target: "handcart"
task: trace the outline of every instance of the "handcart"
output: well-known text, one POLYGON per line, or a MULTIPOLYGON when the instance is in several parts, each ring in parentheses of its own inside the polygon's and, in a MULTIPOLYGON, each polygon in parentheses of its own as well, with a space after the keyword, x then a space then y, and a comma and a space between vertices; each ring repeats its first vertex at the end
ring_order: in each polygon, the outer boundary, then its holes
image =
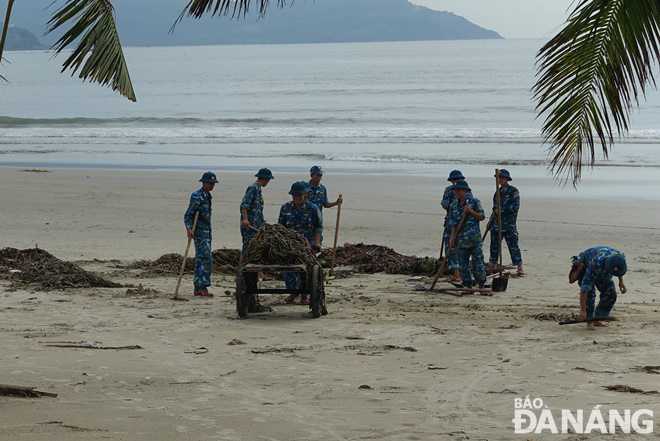
POLYGON ((316 264, 308 266, 303 264, 297 265, 273 265, 247 264, 238 269, 236 280, 236 307, 238 314, 241 318, 247 317, 248 313, 256 310, 257 299, 255 295, 264 294, 289 294, 310 295, 310 307, 313 317, 317 318, 328 313, 325 303, 324 280, 323 271, 320 265, 316 264), (301 280, 305 281, 301 289, 273 288, 258 288, 258 272, 291 272, 302 273, 301 280))

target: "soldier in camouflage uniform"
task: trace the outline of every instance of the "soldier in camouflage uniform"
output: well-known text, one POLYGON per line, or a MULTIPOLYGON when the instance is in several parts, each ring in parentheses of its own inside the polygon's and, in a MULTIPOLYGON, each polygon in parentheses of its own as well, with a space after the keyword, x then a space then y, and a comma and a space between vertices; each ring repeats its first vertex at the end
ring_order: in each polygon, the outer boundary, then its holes
POLYGON ((334 202, 329 202, 326 187, 320 183, 323 176, 324 172, 321 166, 316 165, 310 168, 310 180, 308 184, 309 192, 308 190, 307 200, 317 205, 322 212, 324 208, 330 208, 339 205, 343 202, 343 198, 339 198, 334 202))
POLYGON ((274 177, 269 169, 263 168, 254 176, 258 179, 247 188, 240 206, 241 218, 241 223, 242 247, 239 265, 243 264, 245 250, 250 241, 256 234, 256 230, 258 230, 264 221, 263 210, 264 203, 261 189, 266 186, 274 177))
MULTIPOLYGON (((318 206, 304 199, 308 192, 308 187, 306 183, 301 181, 293 184, 289 192, 292 196, 292 200, 282 205, 279 216, 278 222, 287 228, 292 229, 296 231, 305 237, 314 251, 320 251, 321 247, 321 236, 323 228, 323 223, 322 214, 318 206)), ((301 273, 286 272, 283 276, 288 289, 300 289, 301 273)), ((287 297, 286 302, 291 304, 295 299, 298 294, 292 294, 287 297)), ((309 304, 308 296, 303 296, 301 300, 301 304, 309 304)))
MULTIPOLYGON (((606 246, 598 246, 586 250, 572 258, 573 264, 579 264, 581 268, 580 276, 578 282, 580 289, 580 309, 579 320, 582 321, 586 318, 601 317, 608 317, 617 299, 616 289, 613 280, 613 276, 618 276, 619 287, 623 295, 628 291, 624 283, 623 277, 627 271, 627 266, 625 256, 622 252, 606 246), (595 292, 596 288, 600 293, 600 300, 595 308, 595 292)), ((603 327, 608 325, 599 321, 587 323, 588 329, 595 330, 594 326, 603 327)))
MULTIPOLYGON (((451 186, 458 180, 465 180, 465 178, 460 170, 453 170, 450 174, 447 180, 452 184, 445 188, 441 204, 442 208, 446 211, 446 216, 444 222, 443 238, 445 253, 449 248, 451 236, 451 229, 448 224, 449 222, 449 208, 452 202, 456 199, 451 186)), ((451 255, 447 256, 448 264, 448 268, 453 271, 453 275, 447 281, 458 282, 461 280, 458 261, 455 257, 455 253, 451 253, 451 255)))
POLYGON ((194 240, 195 248, 195 254, 194 295, 206 297, 214 297, 207 289, 211 284, 212 262, 211 244, 212 236, 211 220, 212 210, 212 199, 211 192, 218 181, 215 174, 209 171, 205 173, 201 179, 202 187, 191 194, 189 206, 184 215, 184 222, 187 232, 188 238, 194 240), (196 224, 193 231, 194 218, 196 213, 199 213, 196 224))
POLYGON ((479 288, 483 288, 486 281, 486 275, 483 256, 481 232, 479 226, 479 222, 485 219, 484 212, 480 201, 470 193, 470 188, 465 180, 459 180, 451 187, 457 199, 450 204, 448 216, 452 233, 450 243, 453 248, 452 252, 456 254, 459 263, 462 283, 467 288, 471 288, 473 283, 469 265, 470 257, 472 260, 472 272, 479 288), (458 227, 464 214, 467 215, 459 232, 458 227))
MULTIPOLYGON (((513 265, 518 267, 517 272, 520 276, 524 275, 521 253, 518 242, 519 236, 516 225, 518 212, 520 205, 520 198, 518 189, 508 183, 512 180, 509 172, 505 169, 501 169, 499 175, 501 213, 502 235, 502 239, 506 241, 512 261, 513 265)), ((491 235, 490 254, 489 262, 492 268, 498 263, 499 255, 499 233, 498 223, 495 219, 492 223, 490 231, 491 235)), ((493 197, 493 215, 497 217, 497 191, 493 197)))

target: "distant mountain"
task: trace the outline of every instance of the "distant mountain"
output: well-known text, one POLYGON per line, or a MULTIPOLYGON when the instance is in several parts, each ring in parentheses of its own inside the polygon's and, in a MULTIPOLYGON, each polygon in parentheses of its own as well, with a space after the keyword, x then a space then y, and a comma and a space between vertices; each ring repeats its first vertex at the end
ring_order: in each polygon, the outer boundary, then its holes
MULTIPOLYGON (((46 48, 33 33, 26 29, 10 25, 8 29, 6 42, 5 43, 5 50, 41 50, 46 48)), ((2 26, 2 22, 0 22, 0 26, 2 26)))
MULTIPOLYGON (((198 20, 187 18, 177 25, 173 34, 168 33, 173 23, 188 2, 184 0, 112 0, 116 13, 116 18, 122 44, 128 46, 207 45, 216 44, 318 43, 433 40, 496 39, 503 37, 493 31, 482 28, 451 12, 436 11, 401 0, 296 0, 292 6, 281 9, 270 7, 264 19, 259 19, 253 11, 247 18, 212 17, 208 16, 198 20)), ((43 31, 45 24, 54 10, 51 0, 32 0, 15 4, 11 22, 36 32, 43 31)), ((51 46, 56 40, 56 35, 49 35, 42 39, 51 46)), ((64 0, 58 0, 53 6, 61 6, 64 0)))

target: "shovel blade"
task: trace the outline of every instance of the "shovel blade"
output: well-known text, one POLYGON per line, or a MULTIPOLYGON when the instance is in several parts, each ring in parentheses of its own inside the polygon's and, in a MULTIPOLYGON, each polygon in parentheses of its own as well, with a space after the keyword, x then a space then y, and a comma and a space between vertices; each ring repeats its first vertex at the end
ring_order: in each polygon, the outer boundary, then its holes
POLYGON ((505 292, 507 288, 508 284, 508 279, 506 278, 494 278, 492 282, 492 291, 495 292, 505 292))

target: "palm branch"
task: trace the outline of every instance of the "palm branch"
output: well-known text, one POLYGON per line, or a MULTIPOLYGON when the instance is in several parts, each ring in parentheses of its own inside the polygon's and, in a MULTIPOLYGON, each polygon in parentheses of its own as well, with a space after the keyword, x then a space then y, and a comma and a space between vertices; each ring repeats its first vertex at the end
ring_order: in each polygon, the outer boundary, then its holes
POLYGON ((645 96, 647 85, 656 86, 651 67, 660 57, 660 7, 658 0, 579 0, 565 27, 537 53, 537 81, 533 89, 539 115, 546 114, 543 126, 543 135, 549 146, 552 173, 572 179, 574 187, 580 181, 583 164, 595 165, 595 144, 600 143, 605 159, 613 146, 615 133, 619 137, 628 133, 630 114, 633 104, 638 105, 640 94, 645 96))
MULTIPOLYGON (((253 0, 190 0, 175 22, 171 30, 172 31, 178 22, 182 20, 186 14, 189 16, 197 19, 210 12, 212 16, 221 15, 229 15, 230 11, 233 18, 243 15, 244 18, 248 13, 252 4, 253 0)), ((254 0, 259 10, 259 16, 263 17, 270 4, 270 0, 254 0)), ((285 6, 287 0, 277 0, 277 6, 281 8, 285 6)), ((291 4, 295 1, 291 0, 291 4)))
POLYGON ((72 75, 79 71, 79 78, 92 81, 111 88, 132 101, 136 101, 135 95, 114 20, 114 9, 109 0, 67 0, 66 4, 57 10, 47 25, 47 34, 71 22, 71 26, 53 46, 56 55, 79 39, 76 47, 63 64, 62 72, 68 69, 72 69, 72 75))

